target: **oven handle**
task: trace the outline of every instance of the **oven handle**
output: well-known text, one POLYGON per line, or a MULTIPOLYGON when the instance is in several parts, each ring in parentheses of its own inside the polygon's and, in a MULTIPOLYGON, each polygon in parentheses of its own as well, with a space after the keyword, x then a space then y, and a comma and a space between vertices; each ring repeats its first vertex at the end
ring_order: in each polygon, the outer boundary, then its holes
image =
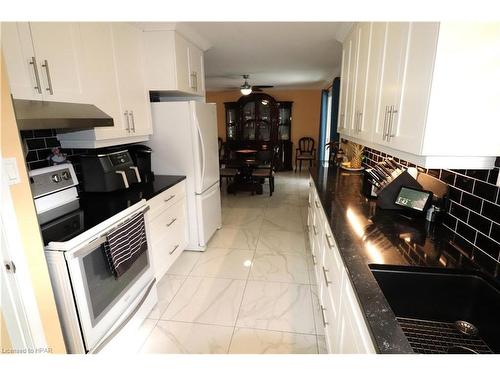
POLYGON ((156 282, 156 278, 154 278, 147 287, 145 292, 141 299, 131 313, 111 332, 106 336, 98 343, 97 342, 96 346, 89 352, 94 354, 100 352, 106 344, 114 338, 127 324, 134 316, 142 306, 146 300, 154 286, 156 282))
MULTIPOLYGON (((135 211, 115 225, 109 229, 102 235, 93 239, 87 244, 70 254, 67 254, 66 258, 72 259, 82 257, 93 251, 97 248, 101 246, 107 239, 107 234, 120 226, 139 212, 135 211)), ((141 211, 144 215, 150 208, 149 204, 141 211)))

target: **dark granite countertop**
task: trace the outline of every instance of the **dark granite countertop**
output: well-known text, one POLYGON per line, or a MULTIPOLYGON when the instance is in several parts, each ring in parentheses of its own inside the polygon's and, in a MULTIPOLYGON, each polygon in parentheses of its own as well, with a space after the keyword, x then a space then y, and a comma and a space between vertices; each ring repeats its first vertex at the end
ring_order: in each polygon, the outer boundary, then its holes
POLYGON ((66 241, 95 226, 144 199, 148 200, 175 185, 185 179, 185 176, 154 175, 154 181, 146 183, 133 184, 130 188, 106 193, 93 193, 79 192, 79 208, 57 219, 42 226, 42 234, 45 245, 52 241, 59 242, 66 241), (65 220, 76 216, 80 217, 77 225, 72 222, 65 222, 65 220))
POLYGON ((369 264, 383 264, 409 266, 418 266, 463 269, 478 269, 473 263, 461 254, 459 250, 449 243, 450 232, 442 225, 432 225, 423 219, 408 218, 396 212, 376 209, 376 199, 368 199, 362 193, 362 172, 348 172, 333 166, 328 167, 318 166, 309 170, 311 175, 340 252, 372 336, 377 351, 381 353, 413 353, 411 348, 379 286, 369 268, 369 264))
POLYGON ((143 199, 148 200, 175 185, 186 178, 185 176, 155 175, 153 181, 145 183, 133 184, 130 188, 108 193, 80 193, 80 208, 84 213, 85 230, 94 226, 138 202, 143 199))

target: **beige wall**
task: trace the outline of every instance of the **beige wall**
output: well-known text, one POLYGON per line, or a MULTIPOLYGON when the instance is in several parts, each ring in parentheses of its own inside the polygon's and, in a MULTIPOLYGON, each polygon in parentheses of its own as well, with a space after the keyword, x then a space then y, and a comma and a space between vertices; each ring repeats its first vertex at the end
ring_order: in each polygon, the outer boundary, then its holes
POLYGON ((10 186, 10 190, 17 218, 17 222, 22 240, 31 279, 41 318, 48 347, 55 353, 62 353, 66 352, 47 267, 43 250, 43 245, 30 188, 20 137, 14 115, 3 57, 2 55, 0 60, 1 70, 1 149, 2 157, 16 157, 21 182, 10 186))
MULTIPOLYGON (((298 139, 305 136, 309 136, 315 139, 317 149, 319 131, 321 96, 321 89, 313 90, 268 90, 265 92, 272 96, 278 101, 293 101, 292 114, 292 140, 294 144, 294 150, 297 146, 298 139)), ((224 102, 236 101, 242 96, 238 89, 230 91, 207 91, 206 98, 207 103, 217 103, 217 117, 219 137, 225 140, 226 136, 225 123, 225 113, 224 102)))

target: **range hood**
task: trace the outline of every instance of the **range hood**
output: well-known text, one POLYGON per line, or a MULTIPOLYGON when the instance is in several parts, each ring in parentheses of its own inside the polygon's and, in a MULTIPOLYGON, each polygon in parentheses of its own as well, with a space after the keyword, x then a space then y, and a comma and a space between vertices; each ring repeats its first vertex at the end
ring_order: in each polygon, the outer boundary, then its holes
POLYGON ((19 130, 46 129, 71 129, 75 130, 88 129, 96 127, 113 126, 113 118, 102 111, 94 105, 87 104, 41 101, 13 99, 13 105, 19 130))

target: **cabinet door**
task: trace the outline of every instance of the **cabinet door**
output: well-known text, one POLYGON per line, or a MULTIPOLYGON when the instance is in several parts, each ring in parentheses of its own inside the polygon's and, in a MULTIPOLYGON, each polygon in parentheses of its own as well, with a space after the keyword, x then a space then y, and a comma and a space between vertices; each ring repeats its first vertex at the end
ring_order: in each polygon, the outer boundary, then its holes
POLYGON ((355 121, 356 96, 355 95, 357 83, 357 68, 358 46, 356 34, 356 27, 351 33, 348 38, 348 42, 350 45, 349 74, 346 106, 345 110, 346 126, 346 134, 354 135, 355 121))
POLYGON ((37 62, 31 38, 29 24, 24 22, 14 23, 16 22, 3 22, 1 27, 2 35, 1 34, 2 48, 6 64, 11 92, 15 99, 39 100, 43 100, 40 78, 40 71, 37 62))
POLYGON ((189 67, 190 75, 190 87, 192 92, 199 95, 205 95, 204 72, 203 51, 191 44, 188 48, 189 67))
POLYGON ((176 88, 177 90, 187 92, 193 92, 193 89, 191 87, 191 83, 189 65, 189 43, 181 36, 176 33, 175 36, 175 41, 176 79, 177 83, 176 88))
POLYGON ((65 22, 35 22, 30 24, 31 34, 40 73, 40 77, 41 81, 44 100, 52 101, 71 102, 84 102, 84 97, 82 88, 81 71, 81 58, 80 47, 81 43, 78 24, 65 22))
POLYGON ((350 52, 351 44, 348 40, 343 44, 342 57, 341 80, 340 95, 339 115, 338 122, 337 131, 341 134, 348 134, 348 130, 346 126, 346 119, 347 97, 348 92, 350 57, 350 52))
POLYGON ((355 80, 356 84, 354 93, 353 112, 353 120, 351 132, 351 135, 366 140, 370 140, 371 133, 370 122, 366 120, 366 99, 368 79, 368 68, 372 27, 372 23, 359 23, 355 29, 356 49, 356 61, 355 80))
POLYGON ((338 328, 337 343, 336 348, 336 353, 345 354, 363 354, 376 353, 372 341, 359 307, 358 303, 348 277, 344 271, 344 279, 342 289, 342 297, 340 317, 338 328))
POLYGON ((102 127, 94 129, 96 140, 103 139, 115 138, 123 135, 122 131, 123 127, 123 118, 120 105, 117 78, 115 72, 115 63, 113 51, 113 38, 111 24, 99 22, 91 23, 80 23, 81 40, 82 44, 82 66, 83 88, 87 101, 95 105, 100 109, 113 118, 114 123, 114 127, 102 127))
MULTIPOLYGON (((386 24, 383 66, 381 80, 382 85, 379 115, 379 121, 382 125, 382 143, 390 146, 391 138, 389 134, 391 129, 397 129, 400 118, 399 114, 401 101, 401 89, 404 78, 409 29, 410 24, 401 22, 390 22, 386 24)), ((376 138, 375 141, 381 141, 376 138)))
POLYGON ((380 107, 382 84, 381 78, 384 54, 385 35, 387 24, 382 22, 373 22, 372 26, 368 72, 366 91, 366 101, 365 108, 364 125, 368 129, 372 129, 372 140, 378 143, 382 143, 384 136, 384 107, 380 107))
POLYGON ((123 131, 125 135, 140 135, 151 134, 152 125, 151 125, 148 93, 145 86, 142 58, 141 31, 128 23, 113 23, 112 27, 113 31, 114 52, 115 60, 115 68, 117 76, 120 97, 121 109, 124 124, 123 131))
POLYGON ((399 122, 394 120, 390 132, 389 146, 402 151, 421 155, 425 127, 427 118, 427 112, 432 82, 439 30, 439 23, 434 22, 418 22, 410 24, 405 72, 404 85, 402 89, 402 99, 398 118, 399 122))

